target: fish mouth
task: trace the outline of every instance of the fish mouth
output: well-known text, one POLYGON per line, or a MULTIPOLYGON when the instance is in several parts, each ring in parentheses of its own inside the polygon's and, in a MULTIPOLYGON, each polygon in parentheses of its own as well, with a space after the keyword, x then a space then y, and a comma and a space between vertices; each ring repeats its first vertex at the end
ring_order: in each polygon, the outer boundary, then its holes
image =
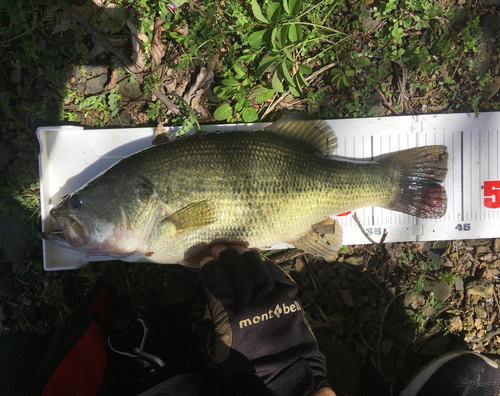
POLYGON ((43 238, 58 245, 75 248, 80 247, 89 243, 90 235, 87 225, 82 220, 74 216, 58 216, 57 214, 51 213, 52 217, 58 222, 61 227, 60 230, 45 231, 42 235, 43 238))

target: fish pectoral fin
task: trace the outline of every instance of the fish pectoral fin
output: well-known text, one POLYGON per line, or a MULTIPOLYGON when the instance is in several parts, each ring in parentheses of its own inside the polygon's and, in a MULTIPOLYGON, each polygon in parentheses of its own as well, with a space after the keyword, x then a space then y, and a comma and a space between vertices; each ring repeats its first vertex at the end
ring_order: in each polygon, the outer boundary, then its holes
POLYGON ((313 255, 323 257, 325 260, 330 261, 334 259, 334 255, 339 251, 342 245, 342 228, 338 222, 329 218, 312 226, 311 230, 296 240, 290 241, 291 244, 304 251, 313 255))
POLYGON ((204 200, 193 203, 177 211, 161 220, 162 223, 169 223, 174 225, 177 233, 185 232, 194 229, 213 223, 216 218, 216 206, 214 202, 209 200, 204 200))

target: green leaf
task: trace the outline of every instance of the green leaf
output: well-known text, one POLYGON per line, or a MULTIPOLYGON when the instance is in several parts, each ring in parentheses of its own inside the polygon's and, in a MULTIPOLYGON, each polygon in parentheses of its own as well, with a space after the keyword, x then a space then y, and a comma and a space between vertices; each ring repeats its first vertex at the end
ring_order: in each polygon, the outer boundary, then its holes
POLYGON ((245 76, 246 74, 246 68, 243 68, 239 63, 235 63, 233 67, 235 71, 238 76, 245 76))
POLYGON ((279 40, 280 38, 281 48, 285 47, 288 43, 288 34, 290 26, 291 25, 283 25, 280 29, 279 40))
POLYGON ((302 92, 302 86, 307 86, 307 82, 304 80, 299 77, 301 77, 300 73, 296 73, 293 77, 293 85, 301 94, 302 92))
POLYGON ((276 2, 272 2, 268 7, 267 13, 267 17, 272 23, 276 23, 279 20, 281 12, 281 7, 280 3, 276 2))
POLYGON ((261 8, 257 1, 258 0, 252 0, 252 10, 255 17, 260 21, 264 23, 269 24, 269 22, 265 17, 262 12, 261 8))
POLYGON ((273 89, 269 89, 264 87, 259 87, 256 91, 257 93, 255 97, 255 101, 256 103, 260 103, 266 101, 271 98, 274 94, 275 91, 273 89))
POLYGON ((303 64, 299 64, 299 70, 302 74, 307 75, 311 73, 312 72, 312 68, 310 66, 303 64))
POLYGON ((275 63, 277 56, 265 56, 261 61, 257 69, 256 73, 258 77, 261 77, 264 73, 271 65, 275 63))
POLYGON ((283 84, 282 83, 279 78, 277 71, 278 70, 276 70, 273 75, 272 81, 272 85, 275 91, 278 92, 284 92, 283 84))
POLYGON ((248 42, 252 48, 259 48, 263 46, 263 43, 266 43, 271 41, 271 33, 272 29, 264 29, 266 30, 262 30, 252 33, 248 38, 248 42))
POLYGON ((241 115, 242 118, 244 122, 254 122, 258 120, 259 119, 257 111, 252 107, 248 107, 244 109, 241 115))
POLYGON ((288 36, 291 42, 296 42, 302 40, 303 36, 303 32, 302 25, 297 23, 290 25, 289 28, 288 36))
POLYGON ((300 85, 301 87, 305 87, 309 86, 308 82, 306 80, 300 70, 295 74, 294 79, 296 76, 296 80, 300 85))
POLYGON ((242 104, 245 103, 246 97, 245 98, 245 93, 243 92, 241 92, 235 95, 235 96, 237 100, 237 102, 242 104))
POLYGON ((296 97, 300 97, 301 96, 301 92, 299 92, 299 90, 292 86, 287 87, 289 88, 290 93, 296 97))
POLYGON ((239 85, 239 82, 235 79, 231 77, 232 78, 224 79, 220 82, 225 86, 230 87, 234 87, 239 85))
POLYGON ((290 14, 290 9, 288 4, 288 0, 283 0, 283 7, 286 13, 289 14, 290 14))
POLYGON ((285 62, 282 62, 281 65, 281 71, 284 78, 287 82, 290 85, 294 85, 294 81, 293 81, 292 77, 289 72, 285 62))
POLYGON ((233 112, 232 108, 231 108, 230 104, 226 103, 224 103, 218 107, 215 111, 213 115, 216 120, 221 121, 225 120, 229 121, 232 116, 233 112))
POLYGON ((119 25, 122 26, 126 18, 125 13, 125 11, 122 5, 118 4, 116 7, 116 19, 119 25))
POLYGON ((292 16, 297 16, 299 11, 302 6, 302 0, 289 0, 289 14, 294 15, 292 16))
POLYGON ((288 25, 284 25, 277 28, 272 29, 271 37, 271 41, 274 49, 281 49, 285 46, 288 39, 288 25))
POLYGON ((354 76, 355 72, 354 70, 346 70, 345 73, 345 75, 350 77, 354 76))

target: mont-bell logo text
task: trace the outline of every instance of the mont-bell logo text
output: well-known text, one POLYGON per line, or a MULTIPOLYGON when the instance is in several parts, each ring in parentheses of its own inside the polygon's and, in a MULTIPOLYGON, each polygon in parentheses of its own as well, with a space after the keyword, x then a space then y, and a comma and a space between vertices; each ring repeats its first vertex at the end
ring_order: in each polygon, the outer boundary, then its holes
POLYGON ((293 303, 289 305, 284 304, 277 304, 274 309, 269 309, 269 311, 255 316, 251 318, 244 319, 239 322, 239 327, 242 328, 275 318, 279 318, 284 315, 303 310, 298 302, 299 301, 293 301, 293 303))

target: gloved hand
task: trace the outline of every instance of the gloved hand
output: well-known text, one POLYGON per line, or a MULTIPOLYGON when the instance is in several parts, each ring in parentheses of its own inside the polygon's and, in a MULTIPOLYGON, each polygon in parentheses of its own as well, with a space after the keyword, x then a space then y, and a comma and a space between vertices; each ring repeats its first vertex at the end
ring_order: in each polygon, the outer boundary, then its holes
POLYGON ((328 385, 325 358, 318 348, 316 340, 304 317, 304 311, 297 297, 297 287, 287 274, 269 260, 263 262, 256 251, 247 251, 240 255, 236 249, 228 249, 221 251, 218 259, 214 259, 203 265, 199 272, 201 283, 205 290, 209 312, 212 320, 205 320, 202 325, 202 340, 206 345, 206 360, 210 370, 216 374, 219 379, 232 394, 244 395, 257 394, 261 395, 268 394, 283 396, 308 395, 315 390, 328 385))

